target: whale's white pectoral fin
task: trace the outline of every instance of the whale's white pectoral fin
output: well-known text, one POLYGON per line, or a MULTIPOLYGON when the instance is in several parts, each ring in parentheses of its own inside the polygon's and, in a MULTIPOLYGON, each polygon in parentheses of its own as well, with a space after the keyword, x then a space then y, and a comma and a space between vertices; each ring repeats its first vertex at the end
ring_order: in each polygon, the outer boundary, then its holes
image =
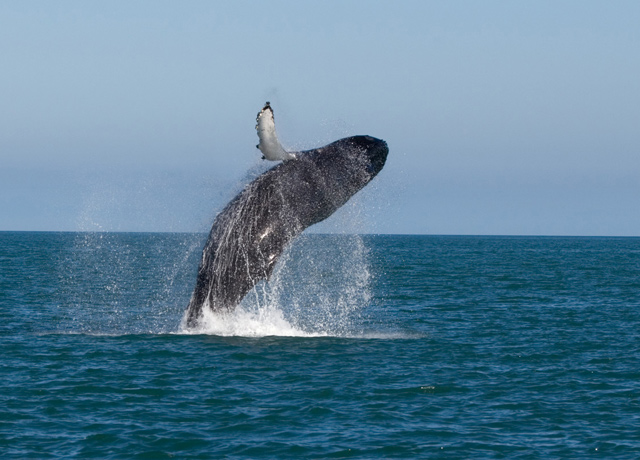
POLYGON ((259 143, 257 147, 263 154, 263 158, 272 161, 295 159, 296 157, 294 153, 286 151, 279 142, 276 132, 273 111, 268 101, 258 114, 256 121, 257 121, 256 128, 259 139, 259 143))

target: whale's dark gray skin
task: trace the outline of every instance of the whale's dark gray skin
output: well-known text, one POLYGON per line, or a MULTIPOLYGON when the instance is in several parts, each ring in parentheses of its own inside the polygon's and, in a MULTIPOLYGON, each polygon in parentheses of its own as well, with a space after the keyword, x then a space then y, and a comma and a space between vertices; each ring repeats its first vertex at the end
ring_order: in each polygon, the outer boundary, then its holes
POLYGON ((279 257, 289 243, 306 228, 327 218, 374 178, 384 166, 389 150, 384 141, 368 136, 355 136, 336 141, 321 148, 297 153, 295 159, 284 161, 256 178, 243 189, 216 217, 203 251, 194 291, 187 309, 186 322, 188 328, 196 327, 204 309, 209 308, 215 312, 231 312, 258 281, 269 278, 279 257))

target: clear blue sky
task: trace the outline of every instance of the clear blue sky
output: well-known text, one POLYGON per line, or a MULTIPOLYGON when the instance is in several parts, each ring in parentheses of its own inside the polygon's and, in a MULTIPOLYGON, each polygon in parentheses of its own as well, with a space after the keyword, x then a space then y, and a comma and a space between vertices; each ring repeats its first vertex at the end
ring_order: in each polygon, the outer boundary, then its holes
POLYGON ((263 165, 256 150, 255 115, 267 99, 273 103, 281 141, 292 148, 312 148, 348 135, 369 134, 386 140, 391 148, 387 165, 375 182, 320 231, 348 230, 378 233, 603 235, 640 235, 640 1, 271 1, 267 2, 161 1, 2 1, 0 5, 0 230, 207 231, 215 212, 263 165))

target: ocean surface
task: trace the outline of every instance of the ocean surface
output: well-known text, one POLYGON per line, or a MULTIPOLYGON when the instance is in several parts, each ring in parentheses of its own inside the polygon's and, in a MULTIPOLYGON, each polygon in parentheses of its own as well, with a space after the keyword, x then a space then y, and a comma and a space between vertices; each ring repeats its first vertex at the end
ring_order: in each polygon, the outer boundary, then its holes
POLYGON ((181 321, 193 287, 204 235, 190 234, 0 232, 0 459, 124 459, 473 458, 537 459, 640 458, 640 238, 303 235, 283 257, 269 283, 260 283, 233 314, 209 318, 201 330, 185 330, 181 321))

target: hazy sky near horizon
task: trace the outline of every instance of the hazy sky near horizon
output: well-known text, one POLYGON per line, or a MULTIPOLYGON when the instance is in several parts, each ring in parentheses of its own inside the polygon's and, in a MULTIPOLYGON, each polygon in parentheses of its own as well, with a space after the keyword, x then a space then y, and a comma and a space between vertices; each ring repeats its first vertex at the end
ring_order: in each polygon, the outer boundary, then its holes
POLYGON ((255 116, 267 99, 272 103, 281 140, 292 148, 313 148, 347 135, 368 134, 387 140, 390 150, 387 165, 375 181, 319 230, 381 233, 589 235, 640 235, 640 1, 322 1, 219 2, 209 1, 8 1, 0 2, 0 230, 207 231, 214 215, 250 177, 266 167, 256 147, 255 116))

